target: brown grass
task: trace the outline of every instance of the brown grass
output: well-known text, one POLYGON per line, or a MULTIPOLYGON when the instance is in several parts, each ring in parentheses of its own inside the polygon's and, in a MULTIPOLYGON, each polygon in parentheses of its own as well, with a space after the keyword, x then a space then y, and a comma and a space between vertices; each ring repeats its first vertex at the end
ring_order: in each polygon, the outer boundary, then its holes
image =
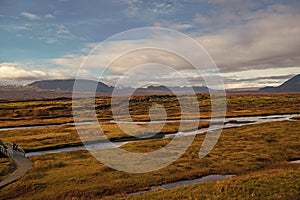
POLYGON ((299 199, 300 193, 299 186, 300 188, 300 166, 297 165, 284 164, 273 169, 263 170, 232 178, 225 180, 202 183, 186 186, 184 186, 168 190, 159 190, 150 192, 140 195, 117 198, 117 196, 106 198, 104 199, 143 199, 147 200, 164 199, 172 200, 183 199, 255 199, 277 199, 288 200, 286 199, 294 200, 299 199))
MULTIPOLYGON (((299 188, 299 167, 284 166, 286 161, 299 159, 300 151, 300 121, 286 121, 253 125, 237 128, 224 130, 218 143, 212 152, 203 159, 198 159, 198 152, 204 137, 203 135, 197 136, 194 142, 187 152, 177 161, 165 168, 153 172, 141 174, 131 174, 114 170, 100 163, 85 151, 70 152, 32 157, 33 168, 20 180, 2 189, 0 199, 20 198, 25 199, 93 199, 113 195, 121 195, 145 189, 152 185, 158 185, 181 180, 198 178, 210 174, 235 174, 240 176, 230 180, 198 185, 191 188, 194 199, 213 194, 221 195, 222 191, 226 192, 226 198, 239 198, 243 197, 251 198, 252 193, 247 191, 256 191, 255 195, 265 194, 266 198, 280 198, 275 194, 283 194, 282 198, 297 195, 295 189, 299 188), (197 194, 198 190, 204 193, 197 194), (285 184, 285 178, 289 184, 285 184), (233 192, 235 187, 237 191, 233 192)), ((123 148, 135 152, 151 151, 159 146, 166 144, 169 140, 152 140, 150 141, 140 141, 125 145, 123 148)), ((181 189, 177 191, 161 193, 153 195, 158 199, 167 199, 171 194, 178 198, 187 196, 189 189, 181 189)), ((152 198, 147 196, 141 196, 147 198, 152 198)))
MULTIPOLYGON (((4 143, 11 142, 17 142, 26 152, 46 149, 50 149, 67 146, 77 146, 82 144, 75 127, 72 125, 66 125, 62 126, 56 126, 52 127, 24 129, 4 131, 0 131, 0 136, 4 143)), ((167 122, 166 124, 162 123, 157 123, 150 126, 148 125, 143 125, 139 126, 143 131, 140 132, 137 128, 135 124, 126 124, 123 131, 117 124, 111 123, 105 124, 101 124, 101 128, 108 138, 115 141, 133 137, 145 134, 151 133, 155 130, 160 130, 156 128, 162 126, 162 128, 159 132, 161 138, 164 134, 176 133, 179 129, 179 127, 181 131, 188 131, 193 130, 196 128, 203 128, 209 126, 208 122, 199 122, 198 127, 193 123, 186 122, 181 125, 181 128, 179 122, 167 122), (131 135, 126 134, 128 131, 131 135)), ((93 127, 97 127, 97 125, 85 125, 84 128, 88 130, 93 127)))
MULTIPOLYGON (((63 99, 57 100, 52 100, 13 101, 0 101, 0 127, 15 126, 39 124, 52 124, 72 122, 72 104, 71 99, 63 99)), ((300 113, 300 93, 293 94, 227 94, 227 116, 242 116, 265 115, 275 114, 300 113)), ((134 120, 143 121, 149 120, 148 109, 154 104, 161 104, 165 109, 169 120, 170 119, 180 119, 180 109, 177 97, 166 95, 158 95, 154 96, 131 97, 129 109, 131 116, 134 120)), ((109 97, 95 98, 96 106, 96 111, 99 121, 105 121, 113 119, 111 110, 110 99, 109 97)), ((206 118, 210 117, 210 99, 208 94, 198 94, 199 106, 201 117, 206 118)), ((117 110, 125 107, 127 109, 124 98, 124 102, 119 105, 115 105, 117 110)), ((114 116, 115 119, 119 119, 123 117, 121 114, 118 116, 114 116)), ((188 101, 190 97, 188 96, 183 96, 182 98, 188 101)), ((200 116, 187 116, 185 118, 197 118, 200 116)), ((161 116, 155 116, 159 119, 161 116)), ((196 105, 191 105, 192 107, 196 105)))

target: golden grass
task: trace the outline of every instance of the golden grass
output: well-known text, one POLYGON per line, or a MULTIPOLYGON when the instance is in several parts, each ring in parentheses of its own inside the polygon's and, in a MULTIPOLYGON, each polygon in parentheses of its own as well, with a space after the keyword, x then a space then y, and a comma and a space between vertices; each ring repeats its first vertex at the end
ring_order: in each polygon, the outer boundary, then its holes
POLYGON ((225 180, 216 181, 185 186, 180 187, 168 190, 162 190, 153 191, 140 195, 118 198, 117 196, 105 198, 103 199, 143 199, 147 200, 166 199, 170 200, 185 199, 257 199, 270 199, 295 200, 299 198, 300 194, 300 166, 295 164, 283 164, 276 168, 249 173, 241 176, 235 177, 225 180))
MULTIPOLYGON (((218 143, 212 152, 203 159, 198 159, 198 152, 205 135, 199 135, 185 154, 175 162, 167 167, 153 172, 141 174, 131 174, 114 170, 100 163, 86 151, 67 152, 58 154, 51 154, 30 158, 33 162, 33 169, 18 181, 2 189, 0 198, 5 199, 19 198, 26 199, 94 199, 114 195, 120 196, 145 189, 152 185, 158 185, 188 179, 192 179, 211 174, 234 174, 242 176, 228 180, 198 185, 191 188, 194 200, 204 196, 209 196, 214 193, 221 195, 222 191, 226 192, 226 198, 250 198, 248 191, 256 191, 255 195, 265 194, 266 198, 280 198, 276 195, 283 191, 283 198, 296 195, 294 188, 299 189, 299 168, 295 166, 291 167, 280 163, 300 158, 300 121, 287 121, 281 122, 268 123, 224 130, 218 143), (233 192, 236 187, 237 192, 233 192), (290 187, 291 183, 295 186, 290 187)), ((122 147, 125 149, 137 152, 151 151, 167 143, 169 140, 151 140, 131 143, 122 147)), ((189 188, 181 189, 177 191, 158 193, 153 196, 159 199, 167 199, 171 195, 178 198, 188 195, 189 188)), ((141 196, 147 198, 152 196, 141 196)))
MULTIPOLYGON (((63 99, 59 100, 42 100, 20 101, 0 101, 0 127, 15 126, 41 124, 52 124, 72 122, 72 104, 71 99, 63 99)), ((300 113, 300 93, 296 93, 292 94, 227 94, 227 116, 245 116, 278 114, 293 113, 300 113)), ((180 108, 177 97, 166 95, 158 95, 154 96, 131 97, 129 109, 131 116, 134 120, 140 120, 145 121, 149 120, 148 112, 150 107, 156 104, 162 105, 166 111, 168 119, 180 119, 180 108)), ((95 99, 96 112, 99 121, 107 121, 113 119, 109 97, 100 97, 95 99)), ((197 96, 199 103, 200 114, 202 118, 210 118, 210 99, 208 94, 198 94, 197 96)), ((127 108, 125 98, 124 101, 118 105, 113 105, 117 110, 119 109, 121 114, 113 117, 116 119, 122 119, 122 108, 127 108)), ((183 101, 189 102, 190 96, 182 96, 183 101)), ((194 118, 200 117, 191 115, 184 118, 194 118)), ((192 108, 198 105, 190 105, 192 108)), ((158 119, 162 116, 156 116, 158 119)))
MULTIPOLYGON (((63 99, 61 100, 43 100, 21 101, 1 101, 0 106, 0 127, 41 124, 59 124, 73 121, 71 110, 71 99, 63 99)), ((300 94, 229 94, 227 97, 227 116, 244 116, 291 113, 300 113, 300 94)), ((0 136, 5 142, 12 141, 16 141, 28 151, 46 148, 54 148, 64 146, 80 144, 80 140, 74 127, 65 126, 59 127, 52 127, 37 129, 20 130, 0 132, 0 136)), ((130 112, 134 120, 143 121, 149 120, 148 110, 154 103, 162 105, 166 110, 169 119, 180 119, 178 99, 173 96, 161 96, 156 96, 132 97, 130 104, 130 112)), ((112 120, 109 96, 95 99, 99 121, 112 120)), ((107 124, 100 126, 109 138, 121 139, 130 137, 114 124, 107 124)), ((210 117, 210 102, 209 95, 205 94, 199 94, 198 96, 201 117, 210 117)), ((145 126, 143 131, 136 129, 134 125, 127 125, 126 129, 129 130, 131 135, 151 133, 151 130, 145 126)), ((168 123, 160 132, 164 134, 177 132, 179 124, 174 123, 168 123)), ((200 124, 199 128, 208 126, 206 124, 200 124)), ((190 96, 185 96, 182 98, 188 100, 190 96)), ((124 116, 120 115, 115 118, 121 118, 124 116)), ((187 118, 196 118, 192 115, 187 118)), ((123 107, 125 105, 120 105, 119 109, 123 107)), ((159 119, 161 116, 154 116, 159 119)), ((188 125, 185 130, 189 130, 188 125)))
MULTIPOLYGON (((26 151, 32 151, 59 147, 80 145, 81 141, 79 137, 75 127, 70 125, 66 125, 62 126, 58 126, 41 128, 24 129, 4 131, 0 131, 0 137, 5 143, 10 142, 16 142, 26 151)), ((140 132, 137 128, 135 124, 128 124, 124 127, 126 132, 125 134, 121 128, 116 124, 101 124, 101 128, 108 138, 118 140, 126 138, 143 134, 151 133, 159 127, 163 126, 161 130, 160 129, 160 134, 166 134, 175 133, 178 131, 180 124, 179 122, 167 122, 166 124, 162 123, 157 123, 150 126, 143 125, 139 127, 141 127, 143 131, 140 132), (133 135, 127 135, 126 133, 130 133, 133 135)), ((183 131, 188 131, 196 127, 194 126, 190 126, 191 122, 184 122, 181 129, 183 131)), ((208 127, 208 122, 199 122, 198 128, 208 127)), ((91 127, 95 127, 98 125, 84 125, 85 129, 90 129, 91 127)))

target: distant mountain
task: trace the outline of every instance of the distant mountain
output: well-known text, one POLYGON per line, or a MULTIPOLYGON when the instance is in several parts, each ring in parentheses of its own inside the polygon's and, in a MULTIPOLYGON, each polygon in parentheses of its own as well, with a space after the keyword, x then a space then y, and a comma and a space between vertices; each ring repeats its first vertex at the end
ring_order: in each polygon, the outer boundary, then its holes
POLYGON ((165 93, 163 92, 168 93, 178 92, 181 93, 189 93, 193 92, 198 93, 208 93, 209 91, 209 89, 207 87, 203 86, 199 86, 187 87, 186 86, 182 87, 176 86, 172 86, 168 87, 163 85, 155 86, 151 85, 146 88, 139 88, 138 87, 137 92, 147 92, 154 93, 152 92, 165 93))
MULTIPOLYGON (((47 80, 37 81, 30 84, 28 85, 30 86, 45 90, 55 90, 66 91, 70 92, 73 91, 73 87, 75 82, 75 79, 69 79, 65 80, 47 80)), ((94 92, 93 89, 97 84, 97 87, 96 92, 109 93, 113 92, 113 87, 107 85, 101 82, 98 82, 90 80, 81 79, 77 79, 76 81, 78 84, 76 85, 81 87, 80 88, 76 88, 77 92, 94 92)))
POLYGON ((300 92, 300 74, 298 74, 285 82, 279 86, 276 87, 270 86, 265 87, 260 89, 260 91, 265 92, 300 92))
MULTIPOLYGON (((47 80, 37 81, 32 83, 27 86, 29 86, 45 90, 52 90, 65 91, 72 92, 75 80, 75 79, 69 79, 65 80, 47 80)), ((101 82, 91 81, 93 80, 78 79, 80 80, 76 80, 79 84, 77 84, 81 86, 77 92, 95 92, 91 90, 97 85, 97 92, 106 93, 111 93, 115 87, 109 86, 101 82)), ((183 92, 190 92, 191 88, 189 87, 177 87, 179 86, 167 87, 162 85, 156 86, 151 85, 146 88, 139 88, 137 89, 137 93, 153 92, 164 93, 164 92, 169 93, 173 91, 185 93, 183 92)), ((194 86, 192 89, 197 93, 203 92, 207 93, 209 90, 207 87, 203 86, 194 86)), ((125 88, 123 88, 124 92, 128 90, 125 88)))

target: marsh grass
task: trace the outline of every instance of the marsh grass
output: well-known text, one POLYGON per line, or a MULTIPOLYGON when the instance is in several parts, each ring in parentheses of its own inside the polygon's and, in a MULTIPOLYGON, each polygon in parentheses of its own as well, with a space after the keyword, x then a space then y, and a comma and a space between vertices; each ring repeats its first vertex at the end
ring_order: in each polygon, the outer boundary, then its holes
MULTIPOLYGON (((73 121, 72 114, 72 104, 71 99, 55 99, 51 100, 39 100, 17 101, 0 101, 0 127, 17 126, 44 124, 61 124, 73 121)), ((300 93, 288 94, 257 94, 227 94, 227 116, 247 116, 264 115, 277 114, 300 113, 300 93)), ((147 121, 150 119, 148 114, 149 108, 155 104, 162 105, 166 111, 167 117, 169 119, 180 119, 184 115, 186 119, 190 119, 199 118, 199 115, 194 116, 187 113, 181 113, 180 105, 179 105, 177 97, 168 95, 158 95, 154 96, 133 96, 130 100, 129 111, 133 120, 142 121, 147 121)), ((96 114, 99 121, 107 121, 115 119, 121 119, 124 117, 122 113, 122 107, 128 109, 125 99, 119 105, 110 105, 110 97, 99 97, 95 99, 95 104, 96 114), (120 109, 120 115, 113 117, 111 109, 112 106, 117 110, 120 109)), ((197 97, 199 104, 197 105, 189 105, 193 108, 198 105, 201 118, 210 118, 210 96, 207 94, 198 94, 197 97)), ((182 96, 183 101, 189 102, 191 97, 189 96, 182 96)), ((81 120, 89 120, 89 118, 84 118, 81 120)), ((162 116, 156 116, 158 120, 162 116)))
MULTIPOLYGON (((28 152, 32 151, 62 147, 81 145, 82 144, 77 132, 76 128, 72 125, 66 125, 62 126, 58 126, 41 128, 32 128, 15 130, 3 131, 0 132, 0 137, 5 143, 10 142, 17 142, 24 150, 28 152)), ((143 125, 143 132, 139 132, 136 128, 136 124, 130 124, 126 125, 125 133, 117 124, 111 123, 105 124, 101 124, 101 130, 106 134, 107 138, 111 139, 115 141, 133 137, 132 135, 138 136, 139 135, 151 133, 157 127, 163 126, 161 130, 157 133, 161 135, 176 133, 180 126, 180 122, 167 122, 166 124, 162 123, 157 123, 151 126, 147 125, 143 125), (131 132, 131 135, 126 134, 131 132)), ((208 127, 209 123, 207 122, 199 122, 197 127, 193 122, 193 126, 190 126, 191 123, 185 122, 182 126, 181 131, 187 131, 208 127)), ((99 125, 86 125, 83 127, 87 130, 94 127, 96 127, 99 125)))
POLYGON ((288 164, 283 164, 273 169, 261 170, 261 171, 249 173, 244 175, 223 180, 204 183, 200 183, 176 188, 168 190, 162 190, 153 191, 140 195, 125 197, 118 197, 118 196, 103 198, 106 199, 143 199, 147 200, 166 199, 170 200, 185 199, 271 199, 294 200, 299 199, 300 193, 299 186, 300 188, 300 166, 295 164, 294 165, 288 164))
MULTIPOLYGON (((286 161, 299 159, 300 151, 300 121, 284 121, 254 125, 224 130, 218 143, 211 153, 203 159, 198 159, 198 152, 205 135, 197 136, 190 148, 175 162, 167 167, 153 172, 141 174, 131 174, 114 170, 102 164, 84 150, 32 157, 33 167, 27 174, 18 181, 2 189, 0 199, 11 199, 15 198, 30 199, 95 199, 113 195, 120 196, 149 188, 150 186, 197 178, 211 174, 235 174, 240 176, 227 180, 195 185, 174 190, 151 193, 157 199, 180 198, 191 198, 198 199, 203 196, 213 198, 213 194, 223 195, 227 198, 250 198, 253 190, 255 197, 277 198, 296 197, 299 187, 299 165, 286 165, 286 161), (277 196, 282 192, 283 197, 277 196)), ((122 147, 130 151, 139 152, 151 151, 166 144, 169 140, 151 140, 129 143, 122 147)), ((152 198, 146 195, 129 198, 152 198)))
POLYGON ((73 144, 80 143, 80 139, 76 131, 75 127, 67 126, 61 127, 52 127, 40 128, 26 129, 3 131, 0 132, 0 136, 3 142, 16 142, 26 151, 31 151, 45 148, 62 146, 68 144, 73 144))

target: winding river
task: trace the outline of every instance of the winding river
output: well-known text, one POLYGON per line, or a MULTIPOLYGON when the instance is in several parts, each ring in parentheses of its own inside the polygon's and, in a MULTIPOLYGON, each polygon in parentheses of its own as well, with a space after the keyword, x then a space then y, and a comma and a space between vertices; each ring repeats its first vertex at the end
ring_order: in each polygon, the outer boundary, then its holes
MULTIPOLYGON (((288 120, 291 121, 293 117, 300 116, 297 114, 285 114, 283 115, 276 115, 260 116, 238 117, 230 117, 226 118, 226 121, 223 128, 230 128, 239 127, 247 125, 258 124, 268 122, 284 121, 288 120)), ((26 157, 29 157, 39 155, 43 155, 49 153, 56 153, 72 151, 83 149, 91 150, 94 149, 99 149, 114 148, 119 147, 131 141, 127 141, 125 142, 113 142, 113 146, 111 143, 100 143, 90 144, 85 146, 69 147, 56 149, 52 150, 38 151, 34 152, 26 153, 26 157)), ((186 136, 199 134, 203 134, 207 132, 208 128, 204 128, 194 131, 180 132, 173 134, 167 134, 162 138, 172 138, 176 136, 178 137, 182 136, 186 136)), ((52 125, 46 125, 30 126, 18 127, 0 128, 0 132, 1 131, 24 129, 40 128, 47 127, 59 126, 68 125, 74 125, 74 123, 66 123, 68 124, 52 125)), ((115 123, 141 124, 158 123, 162 123, 163 121, 139 122, 110 121, 108 122, 101 122, 102 124, 115 123)), ((199 120, 168 120, 167 122, 190 122, 199 120)), ((95 124, 94 122, 83 122, 76 125, 86 125, 95 124)), ((214 122, 219 119, 212 119, 212 122, 214 122)), ((210 121, 208 120, 201 120, 200 121, 210 121)))
MULTIPOLYGON (((262 116, 240 117, 233 117, 227 118, 223 128, 230 128, 239 127, 247 125, 258 124, 269 122, 286 121, 293 121, 293 117, 300 116, 297 114, 286 114, 284 115, 276 115, 262 116)), ((212 181, 220 180, 236 176, 234 175, 220 175, 216 174, 214 175, 210 175, 195 179, 176 182, 157 186, 152 186, 145 190, 129 194, 130 195, 136 195, 159 189, 168 189, 175 188, 180 186, 198 183, 212 181)), ((25 157, 29 157, 39 155, 44 155, 48 153, 56 153, 73 151, 81 149, 93 150, 94 149, 101 149, 114 148, 119 147, 131 141, 123 142, 103 143, 99 143, 91 144, 83 146, 71 147, 49 150, 26 153, 25 157)), ((204 128, 194 131, 180 132, 173 134, 169 134, 164 136, 163 138, 172 138, 176 136, 182 136, 182 137, 191 135, 202 134, 207 132, 208 128, 204 128)), ((74 125, 74 123, 67 123, 69 124, 53 125, 44 125, 34 126, 18 127, 4 128, 0 128, 0 131, 13 130, 21 129, 38 128, 53 126, 74 125)), ((130 123, 141 124, 156 123, 160 123, 163 121, 139 122, 121 122, 112 121, 103 123, 130 123)), ((85 125, 96 124, 91 122, 84 122, 79 125, 85 125)), ((177 120, 171 120, 167 122, 181 122, 183 121, 177 120)), ((300 160, 290 162, 293 163, 300 163, 300 160)), ((200 121, 198 120, 184 120, 187 121, 200 121)), ((213 119, 212 122, 216 122, 217 119, 213 119)))

